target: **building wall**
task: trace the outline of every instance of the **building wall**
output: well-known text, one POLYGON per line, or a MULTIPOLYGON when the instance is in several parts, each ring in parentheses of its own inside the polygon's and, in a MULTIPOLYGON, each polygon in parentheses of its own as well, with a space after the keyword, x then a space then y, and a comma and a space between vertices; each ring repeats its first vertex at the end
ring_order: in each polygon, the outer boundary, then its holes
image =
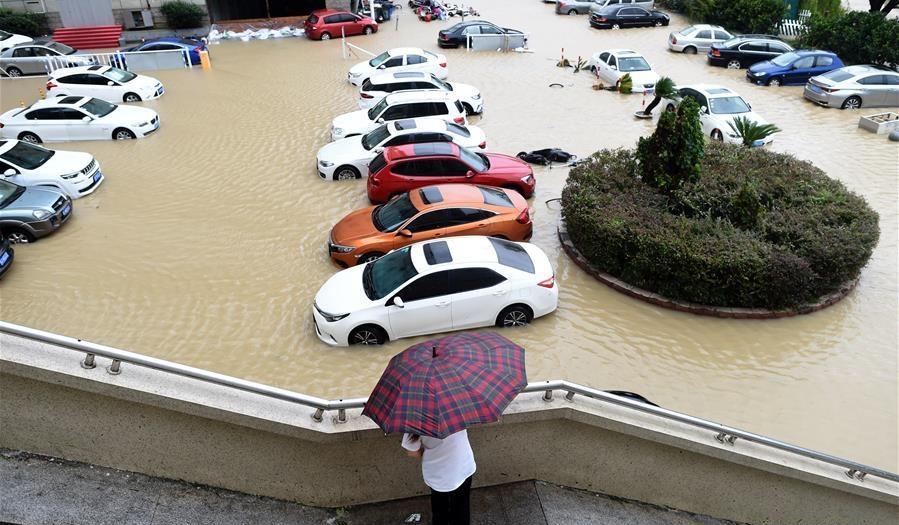
MULTIPOLYGON (((126 17, 130 17, 129 11, 149 8, 152 12, 156 28, 166 28, 165 18, 159 8, 168 0, 109 0, 113 13, 115 23, 123 25, 126 17)), ((23 11, 41 12, 40 4, 36 1, 21 0, 0 0, 0 7, 23 11)), ((59 14, 59 6, 56 0, 43 0, 51 30, 61 26, 61 20, 59 14)), ((199 6, 208 13, 206 0, 184 0, 199 6)), ((208 25, 208 14, 203 23, 208 25)))

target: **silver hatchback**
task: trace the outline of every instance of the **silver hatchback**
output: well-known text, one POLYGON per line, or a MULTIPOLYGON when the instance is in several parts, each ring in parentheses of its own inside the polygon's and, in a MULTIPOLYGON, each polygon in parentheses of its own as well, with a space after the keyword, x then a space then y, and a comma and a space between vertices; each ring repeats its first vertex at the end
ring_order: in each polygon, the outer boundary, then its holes
POLYGON ((598 3, 602 3, 603 0, 556 0, 555 12, 558 14, 574 15, 579 14, 588 14, 592 6, 598 3))
POLYGON ((855 65, 837 69, 811 78, 805 86, 804 97, 823 106, 845 109, 857 109, 863 107, 899 107, 899 73, 885 67, 872 65, 855 65))

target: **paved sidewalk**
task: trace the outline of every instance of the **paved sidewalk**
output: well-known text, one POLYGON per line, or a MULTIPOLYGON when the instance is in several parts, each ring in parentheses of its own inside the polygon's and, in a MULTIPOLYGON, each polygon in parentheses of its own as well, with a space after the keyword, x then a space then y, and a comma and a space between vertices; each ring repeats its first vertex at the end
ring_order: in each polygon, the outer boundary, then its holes
MULTIPOLYGON (((397 525, 407 523, 429 524, 429 499, 422 497, 337 509, 314 508, 283 501, 63 460, 0 449, 0 521, 21 525, 161 525, 165 524, 216 525, 244 524, 287 525, 397 525)), ((728 525, 734 523, 539 482, 529 481, 472 490, 472 525, 587 525, 611 524, 644 525, 728 525)))

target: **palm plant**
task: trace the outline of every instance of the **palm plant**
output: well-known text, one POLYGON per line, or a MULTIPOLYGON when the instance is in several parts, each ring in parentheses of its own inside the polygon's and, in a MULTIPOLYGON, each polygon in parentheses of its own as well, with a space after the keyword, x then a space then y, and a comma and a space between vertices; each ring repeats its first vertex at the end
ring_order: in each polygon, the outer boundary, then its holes
POLYGON ((631 94, 633 87, 633 82, 632 78, 629 73, 625 73, 625 75, 621 77, 618 83, 618 89, 620 93, 627 94, 631 94))
POLYGON ((652 110, 660 103, 663 98, 671 98, 676 94, 675 83, 671 78, 662 76, 656 83, 654 93, 654 98, 647 107, 643 111, 644 115, 650 115, 652 110))
POLYGON ((755 122, 744 116, 740 116, 733 119, 729 124, 734 133, 741 137, 743 145, 749 147, 753 146, 757 141, 761 141, 773 134, 781 131, 778 127, 773 124, 760 124, 755 122))

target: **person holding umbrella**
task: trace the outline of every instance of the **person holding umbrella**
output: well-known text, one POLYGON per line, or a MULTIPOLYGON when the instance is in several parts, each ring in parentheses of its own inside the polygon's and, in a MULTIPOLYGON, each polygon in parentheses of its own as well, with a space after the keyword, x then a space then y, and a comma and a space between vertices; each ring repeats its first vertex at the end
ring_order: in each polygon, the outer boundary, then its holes
POLYGON ((468 525, 470 517, 469 493, 476 466, 466 429, 475 424, 497 421, 506 407, 527 383, 523 348, 496 333, 461 333, 414 345, 393 357, 365 404, 362 414, 371 418, 385 433, 404 432, 402 447, 411 455, 421 458, 423 480, 431 489, 432 525, 468 525))

